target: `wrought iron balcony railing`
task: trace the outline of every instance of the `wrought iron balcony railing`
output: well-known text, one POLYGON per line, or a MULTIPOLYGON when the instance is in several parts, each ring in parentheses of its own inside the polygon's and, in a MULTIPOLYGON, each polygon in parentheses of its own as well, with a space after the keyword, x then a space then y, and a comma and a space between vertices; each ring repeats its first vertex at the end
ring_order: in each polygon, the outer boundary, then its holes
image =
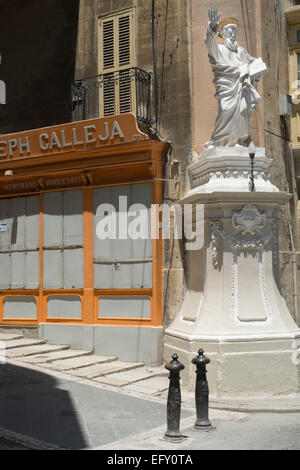
POLYGON ((129 112, 133 112, 136 116, 138 121, 141 121, 147 124, 151 124, 150 109, 151 98, 150 95, 151 75, 147 72, 137 67, 121 70, 74 81, 72 84, 72 103, 73 121, 89 119, 124 113, 129 112))

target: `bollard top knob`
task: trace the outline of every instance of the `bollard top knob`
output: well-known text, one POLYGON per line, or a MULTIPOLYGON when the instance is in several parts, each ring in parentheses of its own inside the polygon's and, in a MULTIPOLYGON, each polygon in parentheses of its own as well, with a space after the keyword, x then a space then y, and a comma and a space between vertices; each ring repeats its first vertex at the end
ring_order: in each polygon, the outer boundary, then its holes
POLYGON ((194 359, 193 357, 192 363, 198 365, 205 365, 210 363, 211 362, 209 358, 207 358, 204 354, 204 350, 202 349, 201 348, 198 352, 198 357, 197 355, 194 359))
POLYGON ((178 360, 178 356, 179 357, 177 354, 173 354, 172 357, 172 361, 164 367, 168 370, 171 371, 178 371, 178 372, 186 368, 185 367, 182 363, 181 364, 178 360))

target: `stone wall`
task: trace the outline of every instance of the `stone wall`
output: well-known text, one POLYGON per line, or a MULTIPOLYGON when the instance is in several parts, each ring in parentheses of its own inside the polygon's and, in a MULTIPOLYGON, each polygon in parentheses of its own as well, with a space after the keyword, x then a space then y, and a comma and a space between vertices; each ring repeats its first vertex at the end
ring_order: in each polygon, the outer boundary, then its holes
POLYGON ((71 103, 70 84, 74 77, 75 53, 76 43, 79 0, 1 0, 0 5, 1 10, 0 25, 0 49, 2 56, 2 63, 0 67, 0 79, 5 81, 7 89, 7 104, 0 109, 0 126, 2 134, 63 123, 70 121, 71 111, 71 103))
POLYGON ((289 118, 279 117, 279 96, 289 94, 288 61, 288 41, 287 26, 284 13, 285 9, 290 6, 292 2, 285 0, 263 0, 261 4, 262 38, 262 56, 268 67, 268 73, 264 76, 263 87, 263 98, 265 145, 268 157, 273 159, 273 164, 271 168, 271 181, 282 191, 291 193, 291 202, 282 212, 282 218, 280 222, 280 274, 282 293, 293 316, 299 323, 298 309, 300 312, 300 296, 297 300, 297 284, 299 284, 297 262, 299 258, 294 252, 297 248, 297 232, 298 200, 293 155, 290 140, 290 125, 289 118))

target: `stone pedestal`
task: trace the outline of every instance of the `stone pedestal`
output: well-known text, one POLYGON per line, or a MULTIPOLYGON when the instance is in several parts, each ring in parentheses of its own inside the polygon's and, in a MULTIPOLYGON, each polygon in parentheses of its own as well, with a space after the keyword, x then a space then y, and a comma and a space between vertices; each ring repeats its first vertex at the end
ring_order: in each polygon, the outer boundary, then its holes
POLYGON ((300 390, 300 331, 292 319, 280 290, 278 270, 278 226, 281 214, 281 206, 288 203, 290 195, 281 192, 269 181, 268 170, 272 160, 266 158, 264 149, 258 149, 255 161, 255 192, 249 191, 250 161, 247 149, 239 148, 218 148, 205 152, 189 169, 191 189, 181 202, 185 204, 204 204, 204 244, 202 250, 186 252, 186 292, 181 309, 172 325, 165 332, 165 358, 176 352, 186 367, 181 384, 192 390, 195 384, 195 374, 191 360, 201 347, 212 361, 208 369, 208 377, 211 393, 216 396, 257 396, 283 394, 297 394, 300 390))

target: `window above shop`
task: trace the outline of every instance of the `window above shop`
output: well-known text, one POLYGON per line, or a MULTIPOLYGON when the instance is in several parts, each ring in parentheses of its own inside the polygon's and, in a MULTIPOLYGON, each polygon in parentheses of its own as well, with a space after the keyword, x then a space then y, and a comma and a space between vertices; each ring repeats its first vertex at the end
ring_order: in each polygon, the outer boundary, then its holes
POLYGON ((134 110, 135 98, 135 83, 130 74, 130 69, 135 66, 135 18, 134 9, 99 19, 99 26, 98 35, 99 39, 98 48, 98 72, 102 79, 102 83, 99 89, 100 93, 100 117, 128 112, 134 110))
POLYGON ((136 66, 136 53, 135 46, 136 26, 135 9, 131 8, 111 15, 98 18, 98 75, 93 77, 85 78, 75 81, 72 85, 73 120, 77 120, 108 116, 132 112, 136 115, 137 120, 150 124, 150 87, 151 75, 136 66))

